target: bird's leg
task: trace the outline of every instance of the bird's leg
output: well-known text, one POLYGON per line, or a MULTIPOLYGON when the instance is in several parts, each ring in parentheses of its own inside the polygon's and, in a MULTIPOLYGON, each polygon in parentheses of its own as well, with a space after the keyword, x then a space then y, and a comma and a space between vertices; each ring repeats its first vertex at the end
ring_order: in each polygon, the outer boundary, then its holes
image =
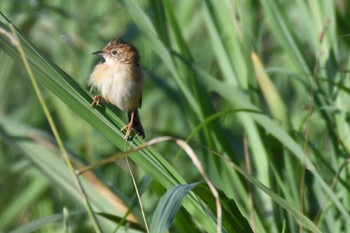
POLYGON ((131 132, 133 124, 134 118, 134 109, 131 113, 131 115, 129 123, 122 128, 121 131, 125 131, 125 129, 127 129, 124 137, 124 140, 127 140, 131 132))
POLYGON ((99 103, 105 99, 101 96, 94 96, 93 99, 93 101, 90 105, 91 107, 100 106, 102 105, 99 103))

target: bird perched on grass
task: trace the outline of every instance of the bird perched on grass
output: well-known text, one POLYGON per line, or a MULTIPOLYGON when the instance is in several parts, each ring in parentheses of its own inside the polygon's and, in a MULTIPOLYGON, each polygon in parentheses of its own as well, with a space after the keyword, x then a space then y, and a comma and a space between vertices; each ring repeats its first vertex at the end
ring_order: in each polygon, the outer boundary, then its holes
POLYGON ((92 88, 96 88, 101 94, 93 97, 92 107, 99 106, 101 101, 103 100, 116 106, 120 109, 128 112, 128 117, 129 123, 120 130, 122 131, 126 131, 124 139, 128 139, 132 131, 132 130, 143 138, 145 137, 145 133, 139 117, 138 108, 141 107, 142 99, 142 92, 144 84, 144 77, 139 64, 140 57, 136 48, 130 44, 118 39, 110 41, 101 51, 94 52, 93 54, 102 56, 105 60, 103 63, 96 65, 91 75, 90 74, 89 84, 92 88))

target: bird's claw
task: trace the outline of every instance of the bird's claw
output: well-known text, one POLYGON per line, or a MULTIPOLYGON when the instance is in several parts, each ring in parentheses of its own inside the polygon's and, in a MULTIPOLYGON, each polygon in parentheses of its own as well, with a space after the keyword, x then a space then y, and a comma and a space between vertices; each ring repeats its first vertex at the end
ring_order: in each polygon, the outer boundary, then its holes
POLYGON ((126 131, 124 138, 124 140, 127 140, 129 137, 132 131, 132 124, 130 121, 130 123, 121 128, 120 132, 121 131, 126 131))
POLYGON ((102 96, 94 96, 93 99, 93 101, 90 105, 91 108, 93 108, 97 106, 99 107, 101 106, 100 102, 104 99, 103 98, 102 96))

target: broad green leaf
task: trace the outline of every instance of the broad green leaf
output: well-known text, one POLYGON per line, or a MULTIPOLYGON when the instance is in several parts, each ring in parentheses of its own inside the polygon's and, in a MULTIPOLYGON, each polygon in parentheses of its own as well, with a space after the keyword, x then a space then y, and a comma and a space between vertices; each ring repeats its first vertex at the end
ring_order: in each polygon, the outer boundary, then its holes
POLYGON ((176 214, 181 206, 182 201, 189 191, 195 187, 200 183, 191 183, 193 184, 182 185, 178 185, 171 188, 164 194, 158 203, 154 213, 150 227, 150 231, 153 233, 166 233, 171 225, 176 214))

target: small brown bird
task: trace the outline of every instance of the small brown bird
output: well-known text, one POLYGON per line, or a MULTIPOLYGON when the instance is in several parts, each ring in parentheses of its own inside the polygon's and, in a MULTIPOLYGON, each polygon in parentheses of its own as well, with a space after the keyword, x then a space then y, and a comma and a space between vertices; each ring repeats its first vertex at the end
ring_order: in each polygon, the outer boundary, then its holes
POLYGON ((90 74, 89 85, 93 88, 97 88, 102 95, 94 96, 91 106, 99 106, 101 99, 116 106, 123 111, 128 111, 128 115, 129 123, 120 130, 126 132, 124 139, 126 140, 130 136, 132 129, 143 138, 145 137, 145 133, 139 117, 138 107, 141 107, 142 99, 142 92, 144 84, 144 77, 141 69, 139 65, 140 56, 136 48, 133 46, 119 39, 115 39, 110 42, 100 51, 95 52, 92 54, 103 56, 106 62, 96 65, 91 75, 90 74))

